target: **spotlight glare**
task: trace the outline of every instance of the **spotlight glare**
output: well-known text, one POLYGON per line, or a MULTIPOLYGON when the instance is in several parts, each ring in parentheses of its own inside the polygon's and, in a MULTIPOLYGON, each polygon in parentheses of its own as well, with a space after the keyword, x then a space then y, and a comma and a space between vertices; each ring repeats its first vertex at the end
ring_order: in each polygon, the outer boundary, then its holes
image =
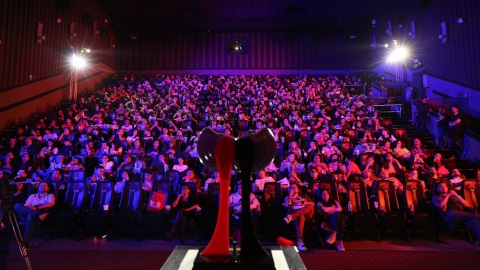
POLYGON ((86 52, 89 53, 91 52, 90 49, 87 49, 86 52))
POLYGON ((403 61, 403 60, 407 55, 407 51, 405 48, 399 47, 392 51, 392 52, 388 58, 387 57, 387 62, 392 62, 403 61))
POLYGON ((74 54, 73 55, 71 61, 74 68, 83 68, 86 64, 85 60, 83 58, 79 57, 74 54))
POLYGON ((235 50, 238 50, 239 48, 240 47, 235 47, 235 50))
POLYGON ((383 45, 387 48, 388 46, 388 44, 383 45))

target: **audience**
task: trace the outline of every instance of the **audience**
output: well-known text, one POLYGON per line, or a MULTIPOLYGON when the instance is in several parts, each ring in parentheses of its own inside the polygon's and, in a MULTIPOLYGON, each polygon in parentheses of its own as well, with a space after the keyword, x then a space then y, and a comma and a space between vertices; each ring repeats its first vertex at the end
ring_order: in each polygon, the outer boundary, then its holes
MULTIPOLYGON (((341 199, 346 197, 349 176, 362 174, 370 197, 376 179, 393 180, 400 203, 403 190, 403 173, 410 170, 409 179, 425 179, 427 189, 431 189, 435 182, 449 177, 457 191, 462 179, 459 172, 450 168, 439 153, 432 155, 417 137, 413 142, 397 140, 391 131, 383 128, 383 120, 373 106, 375 100, 367 95, 349 90, 344 86, 359 80, 356 76, 348 75, 341 79, 336 76, 292 76, 285 78, 281 76, 230 76, 166 75, 141 81, 133 74, 125 77, 113 77, 118 84, 98 87, 91 97, 81 99, 70 107, 56 110, 53 115, 26 129, 19 127, 13 137, 4 140, 0 149, 2 156, 2 180, 6 172, 15 177, 6 182, 38 182, 39 178, 47 179, 54 169, 54 180, 64 173, 66 181, 70 171, 81 170, 85 173, 89 196, 93 196, 94 187, 98 181, 115 180, 114 190, 117 196, 123 192, 126 180, 141 180, 143 195, 150 192, 154 180, 171 181, 166 172, 178 171, 179 183, 195 183, 197 194, 185 186, 171 187, 171 191, 180 193, 172 205, 179 210, 168 236, 173 240, 174 234, 197 207, 201 206, 209 184, 218 182, 216 173, 209 171, 200 162, 197 151, 197 139, 203 127, 210 127, 229 136, 239 137, 258 130, 265 126, 271 130, 278 144, 276 157, 268 167, 258 173, 255 183, 257 195, 264 190, 265 183, 288 179, 289 195, 285 199, 285 206, 289 211, 285 221, 295 220, 299 249, 306 250, 303 235, 304 221, 313 218, 315 207, 313 201, 321 201, 317 208, 323 211, 323 217, 332 227, 333 231, 327 242, 338 240, 338 249, 344 251, 341 234, 345 220, 340 205, 326 193, 318 193, 319 182, 328 179, 338 181, 341 199), (357 137, 348 135, 353 129, 357 137), (305 194, 298 189, 305 188, 305 194)), ((32 212, 19 206, 17 211, 32 222, 44 215, 25 204, 32 212)), ((231 205, 237 215, 242 185, 230 197, 231 205)), ((42 186, 41 193, 32 195, 45 197, 49 187, 42 186)), ((420 112, 420 129, 424 131, 423 108, 420 112)), ((250 205, 260 205, 254 194, 250 205)), ((142 203, 148 203, 148 195, 142 197, 142 203)), ((26 235, 30 234, 34 226, 29 226, 26 235)), ((438 138, 439 144, 443 144, 443 138, 438 138)), ((184 242, 183 232, 180 239, 184 242)))

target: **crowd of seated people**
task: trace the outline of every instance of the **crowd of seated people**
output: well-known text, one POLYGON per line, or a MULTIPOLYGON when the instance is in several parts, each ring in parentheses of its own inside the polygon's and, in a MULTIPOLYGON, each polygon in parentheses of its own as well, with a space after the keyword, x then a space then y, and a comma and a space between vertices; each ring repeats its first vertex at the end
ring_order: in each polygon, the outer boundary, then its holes
MULTIPOLYGON (((202 129, 208 127, 236 138, 268 126, 278 143, 276 159, 271 164, 252 178, 254 189, 251 200, 255 208, 260 208, 256 196, 262 196, 268 183, 276 183, 289 192, 282 198, 285 222, 295 222, 298 249, 306 250, 303 233, 305 221, 313 218, 325 220, 332 229, 326 243, 336 243, 339 250, 343 250, 342 235, 350 202, 348 198, 349 181, 361 179, 368 192, 369 203, 373 209, 378 181, 391 181, 402 206, 405 180, 420 180, 426 199, 441 207, 447 199, 432 198, 431 192, 438 181, 451 181, 456 191, 461 186, 462 178, 460 172, 449 167, 440 155, 426 149, 419 138, 404 140, 395 137, 391 128, 384 126, 384 121, 374 107, 375 99, 370 95, 350 89, 352 85, 360 85, 362 79, 348 74, 344 76, 233 76, 159 75, 141 79, 134 74, 122 76, 115 74, 113 84, 100 86, 88 96, 82 96, 77 103, 58 109, 26 128, 20 127, 0 145, 2 155, 0 177, 2 184, 29 184, 28 194, 35 197, 22 197, 15 208, 20 216, 32 223, 46 217, 41 210, 55 204, 55 200, 45 197, 49 188, 41 185, 44 180, 65 181, 64 187, 75 178, 76 172, 83 172, 88 191, 87 204, 94 197, 97 184, 106 181, 113 182, 115 195, 112 203, 118 205, 130 180, 142 181, 142 193, 140 205, 149 206, 152 183, 156 181, 166 181, 175 198, 166 203, 178 208, 177 215, 170 218, 168 237, 173 240, 176 231, 183 231, 185 221, 197 208, 201 209, 210 185, 218 183, 217 174, 206 169, 199 160, 196 141, 202 129), (334 181, 338 199, 320 189, 321 181, 334 181)), ((232 176, 230 203, 233 215, 237 215, 240 195, 237 177, 232 176)), ((445 197, 465 205, 453 192, 445 197)), ((27 227, 25 241, 29 241, 33 225, 27 227)), ((467 224, 474 226, 478 238, 478 224, 469 220, 467 224)), ((240 223, 236 222, 235 234, 239 235, 240 223)), ((55 194, 59 204, 64 196, 55 194)), ((451 214, 449 220, 457 221, 451 214)))

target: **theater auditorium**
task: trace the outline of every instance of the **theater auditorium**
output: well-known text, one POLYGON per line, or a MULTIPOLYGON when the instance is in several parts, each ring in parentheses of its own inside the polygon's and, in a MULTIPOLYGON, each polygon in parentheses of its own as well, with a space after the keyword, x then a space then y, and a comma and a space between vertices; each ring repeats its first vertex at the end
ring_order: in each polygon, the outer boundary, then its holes
POLYGON ((140 0, 4 0, 0 2, 0 269, 439 269, 480 269, 480 108, 480 1, 474 0, 140 0))

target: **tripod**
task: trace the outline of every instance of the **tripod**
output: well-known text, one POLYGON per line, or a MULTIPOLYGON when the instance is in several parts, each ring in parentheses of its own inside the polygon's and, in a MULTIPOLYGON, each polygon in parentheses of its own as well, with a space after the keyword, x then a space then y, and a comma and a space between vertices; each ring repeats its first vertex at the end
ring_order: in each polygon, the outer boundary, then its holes
POLYGON ((5 210, 8 214, 9 223, 8 224, 8 232, 5 238, 0 239, 1 243, 0 248, 1 249, 0 256, 0 270, 4 270, 7 269, 7 262, 15 260, 24 260, 26 264, 28 270, 32 270, 29 258, 25 247, 22 242, 23 242, 23 237, 22 237, 19 225, 13 209, 5 210), (20 252, 21 258, 9 259, 7 261, 7 257, 10 251, 10 239, 12 230, 16 240, 20 252))

